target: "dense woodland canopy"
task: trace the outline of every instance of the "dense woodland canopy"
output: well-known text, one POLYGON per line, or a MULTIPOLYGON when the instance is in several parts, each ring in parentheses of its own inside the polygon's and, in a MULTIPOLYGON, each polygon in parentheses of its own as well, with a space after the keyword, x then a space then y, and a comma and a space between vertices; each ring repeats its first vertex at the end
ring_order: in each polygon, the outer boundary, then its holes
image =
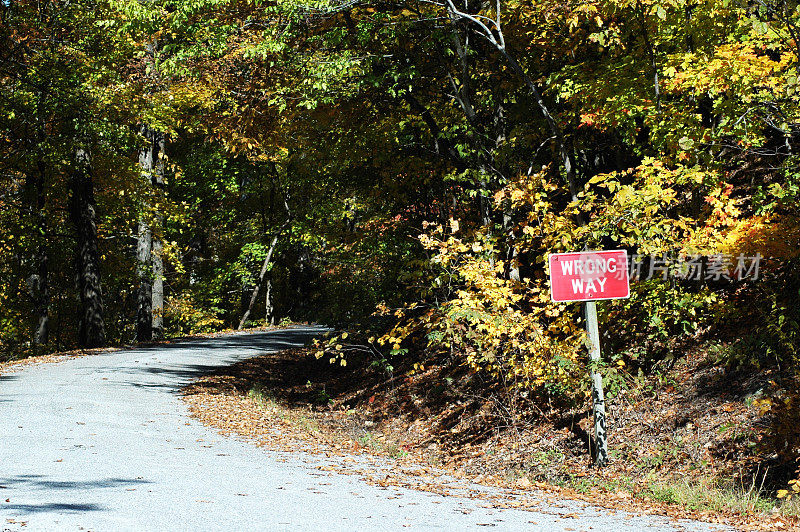
MULTIPOLYGON (((720 364, 749 368, 777 367, 788 384, 798 366, 800 138, 800 12, 795 2, 662 0, 537 1, 367 0, 5 0, 0 9, 0 348, 5 358, 82 346, 91 347, 287 320, 307 320, 370 330, 364 338, 381 357, 443 354, 519 389, 566 401, 584 395, 586 358, 580 306, 551 303, 545 273, 547 253, 606 248, 644 255, 643 270, 629 298, 601 306, 606 377, 613 382, 617 371, 647 372, 704 342, 720 342, 720 364), (687 257, 704 267, 700 275, 686 274, 687 257), (762 255, 757 278, 750 259, 762 255)), ((319 353, 338 363, 345 354, 337 339, 319 353)))

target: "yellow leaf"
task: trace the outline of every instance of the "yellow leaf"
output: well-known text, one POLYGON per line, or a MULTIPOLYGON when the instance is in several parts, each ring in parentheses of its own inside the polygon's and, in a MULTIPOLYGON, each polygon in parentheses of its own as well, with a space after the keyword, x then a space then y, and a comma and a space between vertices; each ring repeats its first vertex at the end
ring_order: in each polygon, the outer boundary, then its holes
POLYGON ((597 183, 605 180, 609 177, 608 174, 598 174, 589 179, 588 183, 591 184, 597 183))

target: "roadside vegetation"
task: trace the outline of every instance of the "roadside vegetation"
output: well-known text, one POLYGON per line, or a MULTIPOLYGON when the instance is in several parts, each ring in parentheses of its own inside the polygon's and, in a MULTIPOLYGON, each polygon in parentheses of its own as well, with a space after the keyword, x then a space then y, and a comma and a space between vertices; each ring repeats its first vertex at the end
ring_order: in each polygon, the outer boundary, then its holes
MULTIPOLYGON (((292 321, 323 322, 341 331, 310 349, 312 358, 341 372, 373 371, 383 386, 399 390, 425 377, 425 397, 434 392, 449 432, 469 418, 468 438, 439 438, 455 454, 511 434, 560 444, 508 453, 507 474, 589 490, 614 473, 622 491, 711 508, 710 493, 748 508, 792 513, 800 491, 800 267, 800 127, 800 12, 795 1, 624 0, 516 2, 277 0, 163 0, 143 3, 130 0, 12 0, 0 4, 0 358, 8 360, 78 348, 92 348, 292 321), (624 248, 633 259, 631 298, 600 303, 602 373, 609 396, 612 464, 605 472, 588 468, 593 447, 586 421, 589 366, 581 305, 551 302, 546 267, 549 252, 624 248), (638 423, 650 428, 626 448, 619 439, 638 423)), ((413 397, 397 409, 376 395, 366 408, 383 410, 383 419, 428 416, 413 397)), ((333 383, 313 392, 336 402, 333 383)))
POLYGON ((378 484, 415 486, 423 474, 425 489, 445 491, 449 482, 439 480, 443 471, 457 478, 510 489, 516 493, 535 490, 612 507, 729 523, 746 530, 786 530, 798 527, 798 500, 776 499, 775 488, 786 473, 773 474, 780 466, 769 445, 761 445, 770 435, 769 421, 754 403, 752 389, 769 383, 751 375, 721 375, 704 355, 695 353, 685 358, 666 379, 657 377, 633 382, 609 401, 611 462, 604 469, 595 469, 590 459, 590 405, 576 408, 547 407, 525 399, 510 405, 504 388, 486 382, 462 368, 434 364, 420 372, 403 363, 401 378, 394 378, 365 359, 355 358, 345 367, 317 360, 310 348, 264 355, 205 376, 184 389, 184 398, 197 419, 228 434, 239 435, 276 451, 301 451, 348 456, 361 453, 395 460, 397 475, 377 474, 366 465, 345 468, 378 484), (403 474, 421 467, 422 473, 403 474))

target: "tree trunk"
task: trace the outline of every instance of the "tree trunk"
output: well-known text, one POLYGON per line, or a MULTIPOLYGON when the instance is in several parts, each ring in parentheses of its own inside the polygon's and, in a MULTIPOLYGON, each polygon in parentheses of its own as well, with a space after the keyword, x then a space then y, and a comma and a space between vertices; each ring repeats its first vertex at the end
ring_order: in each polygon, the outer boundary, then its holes
POLYGON ((275 234, 270 244, 268 251, 260 271, 258 280, 254 288, 248 305, 241 319, 237 328, 239 331, 243 328, 250 315, 251 314, 259 293, 260 289, 264 282, 265 277, 270 265, 273 253, 283 228, 280 229, 282 230, 275 234))
POLYGON ((146 222, 142 219, 139 224, 139 230, 137 246, 137 266, 136 270, 139 283, 137 302, 137 313, 136 338, 139 342, 152 340, 153 332, 152 295, 153 290, 152 275, 150 266, 152 251, 152 234, 146 222))
POLYGON ((75 152, 75 158, 70 181, 71 196, 70 205, 70 215, 76 231, 77 244, 75 261, 77 286, 80 298, 78 343, 83 347, 101 347, 106 343, 105 331, 97 232, 96 210, 89 155, 85 150, 78 148, 75 152))
MULTIPOLYGON (((140 220, 137 247, 137 276, 139 280, 137 303, 137 320, 136 335, 137 341, 147 341, 163 337, 163 263, 161 255, 162 245, 155 235, 144 214, 140 220)), ((147 146, 139 153, 141 171, 155 189, 162 187, 164 174, 163 154, 165 141, 163 134, 143 125, 140 132, 147 140, 147 146)), ((155 220, 157 226, 161 224, 163 216, 157 213, 155 220)))
MULTIPOLYGON (((292 212, 289 206, 289 198, 285 194, 283 200, 284 207, 287 217, 283 224, 278 229, 272 239, 267 254, 260 270, 258 280, 251 295, 248 306, 244 312, 237 329, 241 330, 251 314, 259 293, 261 286, 263 286, 270 263, 279 238, 283 231, 288 227, 292 220, 292 212)), ((268 291, 267 298, 269 303, 271 288, 271 282, 268 281, 267 289, 268 291)), ((267 312, 271 311, 271 305, 267 304, 267 312)))
POLYGON ((164 271, 162 255, 163 246, 160 240, 154 239, 152 249, 152 272, 153 276, 152 295, 152 332, 154 340, 163 338, 163 319, 164 297, 163 278, 164 280, 164 271))
POLYGON ((36 273, 30 279, 30 288, 31 294, 34 304, 34 311, 36 318, 36 327, 33 337, 33 344, 35 349, 37 346, 46 345, 49 341, 49 303, 50 303, 48 254, 45 245, 41 244, 37 250, 34 259, 36 266, 36 273))
POLYGON ((265 324, 275 325, 274 305, 272 297, 272 282, 269 278, 266 280, 265 297, 265 324))
POLYGON ((506 248, 506 260, 508 265, 507 274, 509 280, 520 281, 520 272, 518 260, 519 253, 515 242, 516 237, 513 231, 513 221, 510 202, 505 202, 503 206, 503 227, 505 231, 507 241, 506 248))
POLYGON ((47 229, 44 215, 45 199, 44 187, 45 171, 44 163, 40 160, 36 173, 27 176, 26 187, 28 196, 27 200, 32 221, 37 231, 35 238, 35 248, 31 256, 32 267, 28 282, 29 295, 33 305, 33 312, 36 322, 33 333, 32 342, 34 350, 39 346, 47 344, 49 339, 49 302, 50 304, 48 254, 46 238, 47 229))

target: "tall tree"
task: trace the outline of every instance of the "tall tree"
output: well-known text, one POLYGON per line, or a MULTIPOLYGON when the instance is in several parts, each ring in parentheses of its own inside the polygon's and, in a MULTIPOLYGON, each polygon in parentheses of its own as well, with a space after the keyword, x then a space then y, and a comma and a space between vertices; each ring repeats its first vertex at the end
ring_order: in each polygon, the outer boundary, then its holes
MULTIPOLYGON (((147 341, 163 337, 163 309, 164 305, 163 282, 164 269, 162 255, 162 245, 160 239, 153 234, 153 223, 160 226, 163 222, 163 214, 157 212, 153 217, 148 216, 150 211, 145 205, 140 222, 137 243, 137 275, 139 283, 137 302, 137 314, 136 337, 138 341, 147 341)), ((147 143, 139 154, 139 163, 145 179, 155 191, 164 187, 164 163, 163 158, 165 141, 163 133, 142 125, 141 132, 147 143)), ((145 194, 149 199, 153 194, 145 194)))
POLYGON ((26 200, 30 217, 33 223, 36 244, 32 252, 31 260, 32 266, 28 281, 29 294, 33 305, 35 324, 32 340, 34 351, 39 346, 47 345, 49 338, 49 318, 50 288, 48 246, 46 238, 48 231, 45 210, 46 205, 45 182, 45 163, 40 161, 35 170, 26 175, 26 200))
POLYGON ((91 163, 88 152, 83 148, 76 148, 70 180, 70 213, 76 234, 76 249, 75 256, 76 278, 80 305, 78 343, 84 347, 100 347, 106 344, 106 338, 100 266, 100 255, 98 249, 97 218, 91 163))

